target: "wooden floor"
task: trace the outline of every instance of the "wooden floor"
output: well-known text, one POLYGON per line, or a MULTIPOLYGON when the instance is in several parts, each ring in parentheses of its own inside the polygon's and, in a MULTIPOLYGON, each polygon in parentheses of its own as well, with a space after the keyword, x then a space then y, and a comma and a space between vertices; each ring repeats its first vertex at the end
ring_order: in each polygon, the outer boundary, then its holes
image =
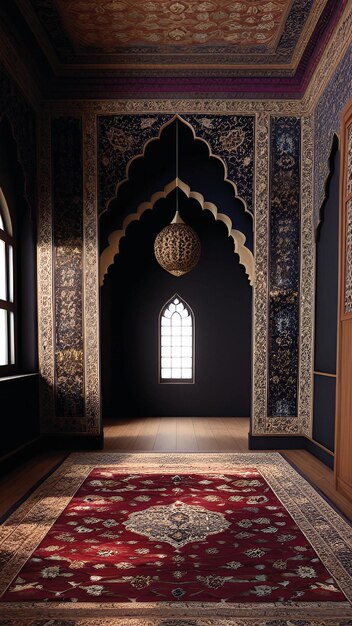
MULTIPOLYGON (((249 420, 245 418, 145 418, 143 419, 131 419, 117 423, 107 423, 104 428, 105 438, 104 449, 109 451, 160 452, 248 452, 248 440, 249 420)), ((0 479, 0 516, 26 494, 28 490, 58 463, 65 457, 66 451, 48 451, 40 453, 33 459, 19 466, 0 479)), ((303 450, 289 450, 282 453, 348 517, 352 520, 352 503, 335 490, 333 472, 308 452, 303 450)))

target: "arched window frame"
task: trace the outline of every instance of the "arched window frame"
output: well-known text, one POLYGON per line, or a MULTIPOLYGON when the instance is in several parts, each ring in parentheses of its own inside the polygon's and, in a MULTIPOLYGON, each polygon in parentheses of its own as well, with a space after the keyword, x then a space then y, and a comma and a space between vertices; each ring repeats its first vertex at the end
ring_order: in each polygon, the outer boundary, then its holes
MULTIPOLYGON (((181 384, 191 384, 195 382, 195 317, 193 311, 187 302, 176 293, 165 304, 162 308, 159 315, 158 333, 159 339, 159 362, 158 366, 159 370, 159 383, 166 384, 164 383, 181 384), (163 377, 162 370, 164 354, 163 353, 163 347, 168 347, 163 345, 162 332, 163 325, 162 321, 165 313, 169 308, 177 299, 189 313, 189 317, 191 320, 190 328, 192 329, 191 338, 191 346, 182 346, 182 338, 181 341, 181 346, 176 347, 186 347, 192 349, 187 351, 187 358, 190 354, 191 362, 191 373, 191 377, 187 378, 177 377, 163 377)), ((181 338, 183 336, 181 330, 181 338)), ((173 358, 172 354, 169 358, 173 358)))
POLYGON ((15 274, 14 270, 15 246, 11 217, 5 197, 0 187, 0 376, 6 375, 11 373, 15 370, 16 360, 16 340, 15 331, 16 321, 15 274))

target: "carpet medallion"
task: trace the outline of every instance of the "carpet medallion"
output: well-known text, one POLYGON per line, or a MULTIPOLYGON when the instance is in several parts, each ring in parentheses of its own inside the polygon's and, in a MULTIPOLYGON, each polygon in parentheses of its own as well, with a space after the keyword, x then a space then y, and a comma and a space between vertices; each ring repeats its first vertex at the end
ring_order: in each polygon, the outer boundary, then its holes
POLYGON ((157 454, 79 453, 71 455, 55 473, 43 483, 3 525, 0 532, 0 626, 172 626, 352 626, 352 529, 279 454, 157 454))

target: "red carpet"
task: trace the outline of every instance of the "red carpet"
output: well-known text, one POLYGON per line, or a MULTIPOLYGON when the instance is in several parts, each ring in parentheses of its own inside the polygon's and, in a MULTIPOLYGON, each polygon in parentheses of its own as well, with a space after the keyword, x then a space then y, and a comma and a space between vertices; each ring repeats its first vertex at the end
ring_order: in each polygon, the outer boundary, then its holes
POLYGON ((352 626, 352 531, 344 519, 277 453, 211 454, 132 454, 86 452, 71 455, 0 527, 0 626, 352 626))
POLYGON ((121 474, 112 467, 92 471, 75 496, 2 597, 3 602, 37 600, 73 602, 102 600, 106 602, 198 601, 207 602, 227 602, 344 601, 343 594, 301 531, 258 471, 254 469, 244 469, 233 475, 161 474, 121 474))

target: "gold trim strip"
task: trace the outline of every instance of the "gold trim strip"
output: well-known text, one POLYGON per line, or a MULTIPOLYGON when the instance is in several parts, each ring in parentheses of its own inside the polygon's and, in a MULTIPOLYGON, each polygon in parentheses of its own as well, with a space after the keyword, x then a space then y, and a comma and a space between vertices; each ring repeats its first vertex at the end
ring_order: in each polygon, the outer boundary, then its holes
POLYGON ((51 186, 51 115, 46 111, 42 116, 39 131, 39 205, 38 228, 37 257, 38 314, 38 338, 40 382, 40 408, 42 428, 41 432, 48 432, 52 430, 55 413, 54 406, 54 387, 55 373, 54 350, 54 332, 53 275, 52 209, 51 186))
POLYGON ((300 262, 300 327, 299 360, 298 429, 300 433, 310 437, 313 431, 313 372, 315 301, 315 244, 313 214, 313 128, 312 117, 303 117, 301 121, 301 225, 300 240, 301 255, 300 262))
POLYGON ((316 375, 319 375, 329 377, 335 378, 338 376, 335 374, 333 374, 325 372, 317 371, 315 369, 313 373, 316 375))
POLYGON ((99 263, 98 256, 99 252, 97 204, 97 117, 92 113, 85 113, 83 117, 83 147, 84 181, 83 189, 84 223, 84 264, 83 273, 84 333, 85 385, 85 403, 86 407, 85 430, 88 434, 101 434, 102 428, 100 410, 100 339, 99 316, 99 290, 98 271, 99 263))

